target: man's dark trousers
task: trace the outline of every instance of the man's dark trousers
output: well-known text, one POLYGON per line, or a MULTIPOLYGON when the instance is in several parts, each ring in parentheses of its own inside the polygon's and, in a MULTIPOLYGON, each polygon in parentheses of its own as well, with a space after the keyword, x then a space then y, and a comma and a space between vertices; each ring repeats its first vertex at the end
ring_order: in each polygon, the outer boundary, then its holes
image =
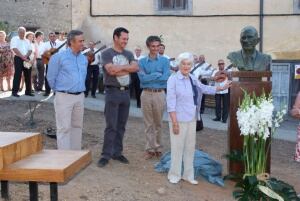
POLYGON ((36 66, 37 64, 37 73, 34 77, 33 83, 34 85, 34 89, 38 91, 41 91, 43 88, 44 83, 45 79, 44 75, 45 71, 45 69, 42 59, 37 59, 36 66))
POLYGON ((97 89, 99 76, 99 66, 97 65, 88 65, 86 79, 85 83, 86 87, 86 89, 85 94, 88 95, 90 88, 91 81, 92 81, 92 85, 91 94, 94 95, 95 95, 97 89))
POLYGON ((29 69, 25 68, 23 62, 24 62, 20 57, 16 56, 14 58, 15 73, 14 74, 13 83, 12 94, 17 94, 19 90, 20 86, 21 76, 22 78, 22 72, 23 72, 25 80, 25 85, 26 87, 25 94, 30 94, 31 92, 31 68, 29 69))
MULTIPOLYGON (((204 93, 202 96, 201 103, 200 114, 203 114, 205 109, 205 102, 206 96, 204 93)), ((208 85, 208 83, 207 79, 203 78, 202 77, 201 82, 202 84, 207 85, 208 85)))
POLYGON ((229 99, 229 93, 225 93, 227 94, 217 94, 215 95, 216 109, 216 118, 220 120, 222 116, 222 121, 225 121, 226 123, 228 116, 229 99))
POLYGON ((45 94, 50 94, 51 90, 51 88, 49 84, 47 79, 48 65, 46 65, 46 69, 45 80, 45 94))
POLYGON ((142 89, 140 87, 140 81, 137 73, 135 72, 130 74, 131 78, 131 82, 130 89, 132 94, 133 90, 135 92, 135 96, 137 101, 137 106, 140 107, 141 105, 141 100, 140 95, 141 97, 142 89))
POLYGON ((112 157, 117 157, 122 155, 123 147, 123 139, 125 131, 126 124, 128 119, 130 103, 130 93, 128 89, 124 90, 120 90, 119 88, 111 87, 106 87, 105 92, 106 90, 105 103, 105 111, 104 111, 106 123, 106 127, 104 133, 104 140, 102 153, 102 157, 108 160, 112 157))

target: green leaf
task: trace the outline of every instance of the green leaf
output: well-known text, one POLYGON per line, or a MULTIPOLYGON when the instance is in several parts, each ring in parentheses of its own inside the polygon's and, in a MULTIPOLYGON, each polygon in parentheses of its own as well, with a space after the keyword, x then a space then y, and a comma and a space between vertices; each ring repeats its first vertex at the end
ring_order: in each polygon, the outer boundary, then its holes
POLYGON ((258 184, 258 181, 256 176, 247 176, 246 179, 248 179, 249 184, 252 186, 258 184))
POLYGON ((245 158, 243 154, 243 151, 239 150, 233 150, 228 154, 223 155, 223 157, 224 157, 228 160, 238 162, 245 161, 245 158))
POLYGON ((277 199, 279 201, 284 201, 284 199, 279 195, 271 189, 267 187, 260 185, 258 185, 258 189, 269 197, 275 199, 277 199))
POLYGON ((284 200, 295 201, 300 201, 300 198, 298 197, 296 192, 292 186, 280 180, 278 180, 275 178, 270 178, 270 179, 266 181, 266 185, 281 196, 284 200))

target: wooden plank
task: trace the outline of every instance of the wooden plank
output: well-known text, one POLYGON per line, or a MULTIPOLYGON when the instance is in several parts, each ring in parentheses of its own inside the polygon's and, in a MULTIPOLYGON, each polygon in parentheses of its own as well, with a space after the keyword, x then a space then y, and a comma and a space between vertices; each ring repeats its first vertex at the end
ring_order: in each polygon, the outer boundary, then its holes
POLYGON ((60 150, 43 150, 39 152, 6 167, 0 171, 0 180, 17 181, 26 181, 49 182, 55 182, 59 183, 67 181, 71 177, 91 162, 91 151, 82 151, 60 150))
POLYGON ((34 136, 39 135, 39 133, 34 133, 16 132, 0 132, 0 148, 4 147, 8 145, 13 144, 17 142, 21 141, 34 136))
POLYGON ((205 95, 205 107, 214 108, 215 108, 216 104, 215 103, 215 95, 205 95))
POLYGON ((38 133, 30 133, 8 132, 0 132, 0 170, 4 168, 6 166, 24 158, 34 153, 36 153, 42 150, 42 135, 38 133))
POLYGON ((270 77, 272 76, 272 72, 270 71, 258 71, 260 72, 256 71, 233 71, 231 72, 230 73, 231 77, 248 78, 257 78, 266 77, 270 77))

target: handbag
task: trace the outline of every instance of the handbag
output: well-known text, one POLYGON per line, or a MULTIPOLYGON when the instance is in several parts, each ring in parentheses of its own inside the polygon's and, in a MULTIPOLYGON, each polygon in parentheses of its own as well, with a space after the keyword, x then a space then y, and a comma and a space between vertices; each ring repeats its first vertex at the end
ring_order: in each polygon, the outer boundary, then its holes
MULTIPOLYGON (((195 104, 197 107, 198 93, 197 88, 194 84, 191 78, 192 77, 189 77, 191 84, 193 92, 194 105, 195 104)), ((200 120, 197 120, 196 125, 196 131, 204 130, 203 129, 203 123, 202 118, 200 113, 200 120)))
POLYGON ((199 120, 197 120, 196 125, 196 131, 199 131, 203 130, 203 121, 200 113, 200 115, 201 119, 199 120))

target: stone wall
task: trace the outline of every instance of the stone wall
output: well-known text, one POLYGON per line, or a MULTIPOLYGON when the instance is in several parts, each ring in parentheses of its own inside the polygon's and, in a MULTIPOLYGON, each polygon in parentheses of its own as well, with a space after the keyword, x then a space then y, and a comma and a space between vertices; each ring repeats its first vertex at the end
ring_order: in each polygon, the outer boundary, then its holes
POLYGON ((31 29, 38 29, 46 33, 46 34, 50 31, 68 31, 71 29, 72 19, 72 0, 1 0, 0 13, 0 21, 4 21, 8 22, 10 31, 16 30, 17 26, 24 26, 31 29))

